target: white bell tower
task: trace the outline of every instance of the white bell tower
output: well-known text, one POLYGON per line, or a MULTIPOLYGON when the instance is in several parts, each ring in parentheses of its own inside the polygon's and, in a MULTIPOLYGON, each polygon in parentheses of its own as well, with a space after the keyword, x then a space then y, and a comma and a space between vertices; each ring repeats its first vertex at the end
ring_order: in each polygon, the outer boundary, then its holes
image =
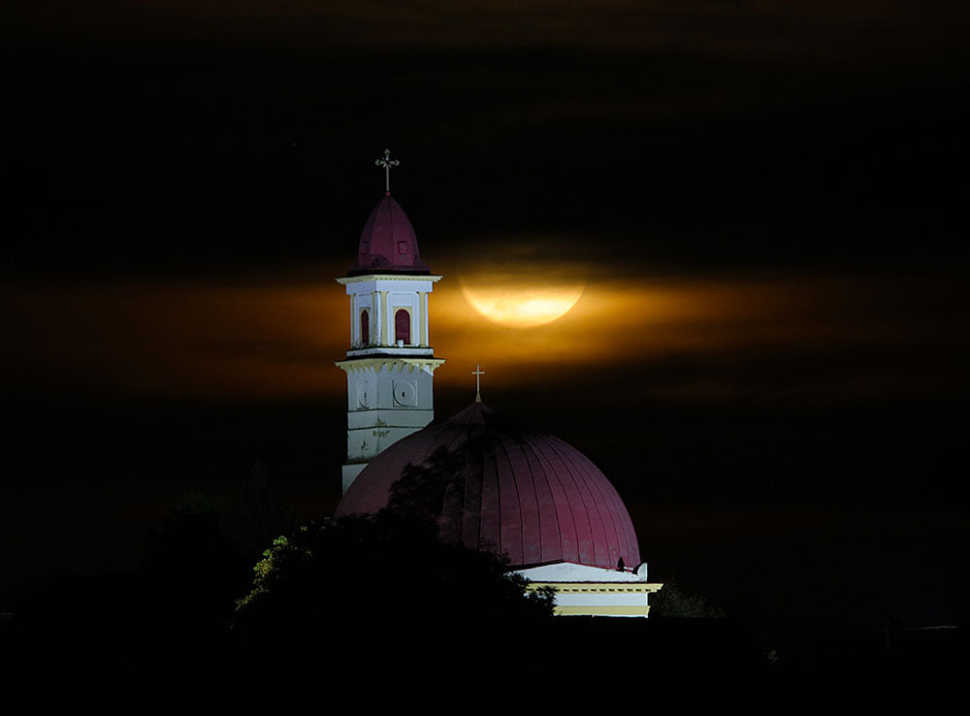
POLYGON ((415 233, 406 215, 389 191, 389 170, 398 164, 386 149, 383 157, 375 162, 386 172, 386 192, 369 217, 361 235, 356 263, 346 276, 336 279, 345 287, 350 300, 350 345, 345 359, 335 364, 347 373, 348 397, 347 460, 342 469, 342 487, 344 492, 372 459, 388 446, 428 425, 433 419, 433 373, 445 360, 436 357, 429 341, 429 296, 441 275, 433 275, 420 258, 415 233))

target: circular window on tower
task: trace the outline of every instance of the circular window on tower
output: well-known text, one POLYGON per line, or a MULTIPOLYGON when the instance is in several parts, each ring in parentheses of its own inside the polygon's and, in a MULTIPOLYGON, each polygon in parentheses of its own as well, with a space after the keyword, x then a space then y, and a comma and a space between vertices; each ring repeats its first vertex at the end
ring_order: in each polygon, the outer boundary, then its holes
POLYGON ((417 405, 417 393, 415 384, 411 382, 403 380, 394 380, 393 384, 394 404, 405 407, 413 407, 417 405))

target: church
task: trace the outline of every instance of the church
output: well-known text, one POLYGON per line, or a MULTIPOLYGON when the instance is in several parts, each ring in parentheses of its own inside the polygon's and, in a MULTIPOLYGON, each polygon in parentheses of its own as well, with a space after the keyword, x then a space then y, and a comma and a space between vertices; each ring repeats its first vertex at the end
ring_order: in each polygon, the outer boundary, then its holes
POLYGON ((512 570, 529 580, 529 589, 554 588, 556 615, 648 617, 650 596, 663 586, 648 581, 647 564, 641 561, 637 537, 624 502, 604 474, 578 450, 554 436, 521 428, 485 405, 478 390, 474 402, 447 421, 434 423, 433 373, 445 362, 430 345, 429 295, 442 276, 433 274, 420 256, 416 234, 406 213, 390 194, 389 171, 396 163, 387 150, 377 164, 385 169, 385 193, 364 224, 354 265, 339 281, 350 298, 350 343, 345 359, 336 363, 347 375, 347 461, 342 468, 342 497, 335 515, 376 512, 387 505, 392 487, 409 465, 425 466, 444 459, 450 468, 438 521, 441 538, 507 555, 512 570))

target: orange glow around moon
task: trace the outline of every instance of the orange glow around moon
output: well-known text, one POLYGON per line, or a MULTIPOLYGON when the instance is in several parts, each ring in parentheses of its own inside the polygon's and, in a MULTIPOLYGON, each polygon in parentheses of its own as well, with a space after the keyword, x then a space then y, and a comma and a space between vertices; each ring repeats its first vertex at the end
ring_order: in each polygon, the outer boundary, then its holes
POLYGON ((565 315, 579 300, 585 288, 585 284, 551 284, 511 282, 503 277, 481 278, 470 279, 462 277, 460 281, 463 296, 480 314, 494 322, 512 327, 525 328, 550 323, 565 315))

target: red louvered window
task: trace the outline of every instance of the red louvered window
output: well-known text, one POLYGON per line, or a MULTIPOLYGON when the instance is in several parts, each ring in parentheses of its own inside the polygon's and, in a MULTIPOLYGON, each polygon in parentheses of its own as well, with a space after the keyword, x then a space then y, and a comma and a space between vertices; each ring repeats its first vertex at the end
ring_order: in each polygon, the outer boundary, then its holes
POLYGON ((404 309, 398 309, 395 314, 395 342, 402 341, 405 345, 409 345, 411 341, 411 321, 409 312, 404 309))

